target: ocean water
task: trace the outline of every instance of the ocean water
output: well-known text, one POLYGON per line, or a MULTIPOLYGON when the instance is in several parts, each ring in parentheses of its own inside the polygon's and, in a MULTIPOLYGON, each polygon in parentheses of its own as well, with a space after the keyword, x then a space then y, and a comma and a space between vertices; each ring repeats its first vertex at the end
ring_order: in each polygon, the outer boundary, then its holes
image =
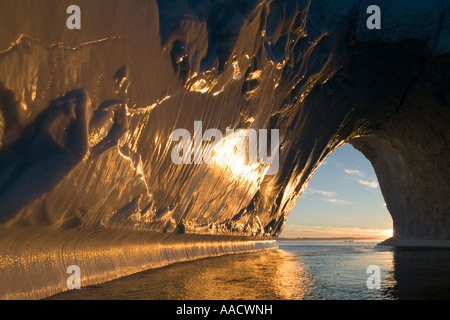
POLYGON ((450 250, 442 249, 404 249, 376 246, 376 242, 331 242, 279 241, 278 247, 255 252, 229 255, 173 264, 166 267, 150 270, 98 285, 87 287, 58 294, 48 299, 91 299, 200 300, 329 300, 386 300, 409 299, 450 299, 450 250), (368 273, 368 266, 379 266, 379 288, 368 288, 368 278, 377 274, 368 273))

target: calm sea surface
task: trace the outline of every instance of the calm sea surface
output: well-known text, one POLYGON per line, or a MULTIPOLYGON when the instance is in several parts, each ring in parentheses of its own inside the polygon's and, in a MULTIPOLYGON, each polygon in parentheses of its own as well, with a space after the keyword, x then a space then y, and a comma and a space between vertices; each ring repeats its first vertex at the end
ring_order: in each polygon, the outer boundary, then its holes
POLYGON ((106 283, 67 292, 51 297, 53 299, 116 299, 201 300, 205 299, 222 300, 249 299, 253 300, 294 299, 366 300, 393 299, 450 299, 450 250, 412 249, 395 249, 391 247, 377 247, 375 242, 284 242, 278 242, 278 247, 257 252, 230 255, 174 264, 166 267, 150 270, 106 283), (369 289, 366 282, 373 273, 367 273, 367 268, 373 265, 378 266, 380 271, 380 289, 369 289))

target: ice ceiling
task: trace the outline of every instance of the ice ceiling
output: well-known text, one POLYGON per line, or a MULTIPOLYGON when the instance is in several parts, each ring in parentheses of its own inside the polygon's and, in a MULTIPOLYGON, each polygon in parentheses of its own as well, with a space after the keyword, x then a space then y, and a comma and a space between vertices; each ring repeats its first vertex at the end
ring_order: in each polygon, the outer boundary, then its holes
POLYGON ((382 14, 382 29, 369 30, 366 25, 368 1, 216 1, 137 1, 131 5, 126 1, 80 1, 82 24, 80 31, 65 28, 66 8, 59 1, 36 2, 0 2, 0 10, 12 13, 1 22, 0 41, 0 220, 7 228, 19 225, 42 226, 54 229, 98 228, 176 233, 275 237, 280 233, 288 215, 320 163, 341 144, 350 142, 372 162, 394 224, 395 236, 400 238, 445 239, 450 238, 449 153, 450 54, 450 4, 443 2, 378 1, 382 14), (195 121, 201 121, 204 129, 231 130, 279 130, 279 171, 269 176, 261 163, 244 167, 233 158, 232 135, 223 140, 216 153, 217 165, 196 164, 186 165, 174 164, 170 157, 175 143, 170 138, 173 131, 181 127, 193 133, 195 121))

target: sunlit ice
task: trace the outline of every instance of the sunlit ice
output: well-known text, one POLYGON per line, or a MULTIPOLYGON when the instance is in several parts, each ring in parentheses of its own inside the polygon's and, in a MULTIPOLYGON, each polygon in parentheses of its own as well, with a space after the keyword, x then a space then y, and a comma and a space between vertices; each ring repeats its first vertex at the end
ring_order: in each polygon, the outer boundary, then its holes
POLYGON ((270 130, 270 144, 268 147, 268 142, 269 138, 267 129, 260 129, 257 131, 253 129, 227 129, 225 138, 220 130, 214 128, 206 130, 203 134, 202 121, 194 121, 194 132, 193 137, 187 129, 177 129, 173 131, 170 137, 171 141, 180 141, 172 150, 171 155, 172 162, 177 165, 184 164, 200 164, 204 163, 213 165, 217 167, 224 168, 233 174, 243 176, 253 173, 259 176, 272 175, 278 172, 279 162, 279 129, 274 129, 270 130))

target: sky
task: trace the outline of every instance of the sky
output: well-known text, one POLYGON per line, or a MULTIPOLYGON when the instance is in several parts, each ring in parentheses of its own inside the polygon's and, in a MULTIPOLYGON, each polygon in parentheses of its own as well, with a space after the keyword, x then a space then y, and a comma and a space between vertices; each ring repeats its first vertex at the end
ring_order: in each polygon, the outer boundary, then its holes
POLYGON ((386 207, 375 173, 371 164, 363 155, 348 143, 340 147, 325 160, 317 170, 311 179, 307 187, 290 213, 280 237, 287 238, 300 238, 357 237, 369 237, 379 240, 389 238, 392 234, 392 219, 386 207))

